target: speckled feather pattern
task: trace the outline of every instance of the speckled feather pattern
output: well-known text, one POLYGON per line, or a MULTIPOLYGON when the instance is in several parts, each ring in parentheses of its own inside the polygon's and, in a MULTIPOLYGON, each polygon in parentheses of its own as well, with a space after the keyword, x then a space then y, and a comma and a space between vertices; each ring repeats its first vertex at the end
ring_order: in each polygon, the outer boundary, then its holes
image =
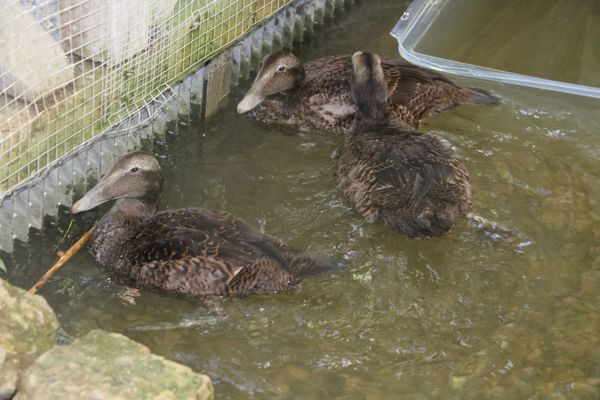
MULTIPOLYGON (((266 123, 290 126, 300 130, 314 130, 325 133, 346 134, 351 129, 356 109, 351 94, 349 80, 352 69, 351 56, 331 56, 304 63, 305 79, 298 88, 286 94, 270 96, 249 114, 252 118, 266 123)), ((459 87, 437 72, 432 71, 397 60, 382 57, 381 62, 388 90, 388 106, 391 117, 416 129, 421 119, 451 108, 461 103, 484 104, 492 104, 495 100, 491 97, 478 91, 459 87)))
POLYGON ((381 221, 392 231, 408 237, 424 237, 444 234, 454 226, 457 218, 464 215, 472 209, 472 199, 468 172, 461 161, 453 151, 434 136, 413 131, 390 135, 377 133, 358 135, 349 140, 340 153, 337 175, 339 188, 357 211, 369 222, 381 221))
POLYGON ((195 208, 165 210, 133 223, 127 215, 113 212, 100 221, 92 239, 92 252, 99 263, 133 286, 161 290, 170 294, 197 297, 216 295, 238 295, 276 292, 298 286, 303 276, 333 269, 334 265, 330 259, 305 253, 253 228, 242 221, 226 213, 218 214, 195 208))

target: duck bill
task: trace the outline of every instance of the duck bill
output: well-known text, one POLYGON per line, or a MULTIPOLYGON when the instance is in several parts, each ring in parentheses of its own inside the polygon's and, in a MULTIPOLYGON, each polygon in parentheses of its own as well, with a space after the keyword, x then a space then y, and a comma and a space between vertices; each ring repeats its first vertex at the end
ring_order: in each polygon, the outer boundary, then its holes
POLYGON ((113 199, 113 197, 107 194, 106 188, 111 185, 106 181, 102 180, 89 191, 80 199, 72 206, 71 211, 74 214, 90 210, 100 205, 113 199))
POLYGON ((242 100, 238 103, 237 108, 237 113, 243 114, 250 111, 260 104, 264 100, 264 96, 259 95, 259 90, 255 89, 256 82, 252 88, 248 91, 242 100))
POLYGON ((245 95, 242 100, 238 103, 237 108, 238 113, 243 114, 250 111, 256 107, 266 98, 265 87, 266 85, 265 78, 262 73, 260 70, 252 85, 245 95))

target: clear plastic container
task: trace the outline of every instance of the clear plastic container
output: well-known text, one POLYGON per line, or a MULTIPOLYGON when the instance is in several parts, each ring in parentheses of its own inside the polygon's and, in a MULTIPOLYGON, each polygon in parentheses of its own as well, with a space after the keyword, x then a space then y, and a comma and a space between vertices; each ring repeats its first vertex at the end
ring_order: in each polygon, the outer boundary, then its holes
POLYGON ((452 74, 502 83, 525 86, 589 97, 600 98, 600 0, 563 1, 559 0, 484 0, 414 0, 393 29, 392 34, 398 41, 400 54, 409 62, 428 68, 452 74))

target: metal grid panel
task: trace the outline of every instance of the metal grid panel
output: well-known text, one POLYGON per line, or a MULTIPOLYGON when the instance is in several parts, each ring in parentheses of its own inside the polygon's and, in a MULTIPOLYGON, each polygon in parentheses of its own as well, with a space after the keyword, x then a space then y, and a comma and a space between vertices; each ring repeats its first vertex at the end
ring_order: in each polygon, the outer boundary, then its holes
POLYGON ((0 5, 0 196, 73 149, 147 105, 167 89, 169 84, 185 76, 293 0, 5 0, 0 5))
POLYGON ((295 0, 294 5, 282 8, 270 22, 252 31, 249 35, 230 50, 211 58, 211 62, 170 85, 164 92, 116 124, 96 135, 84 145, 55 161, 50 166, 7 193, 0 193, 0 251, 11 252, 15 241, 27 242, 30 229, 41 229, 46 216, 55 221, 72 204, 73 196, 80 195, 96 183, 100 175, 110 167, 116 158, 133 149, 152 150, 153 146, 162 145, 167 139, 167 133, 177 125, 187 123, 192 112, 198 117, 207 116, 210 110, 216 111, 223 96, 229 92, 231 84, 236 84, 241 79, 247 79, 251 70, 256 68, 259 59, 267 52, 274 51, 283 46, 291 48, 313 34, 315 28, 324 22, 314 18, 318 15, 328 17, 334 12, 350 5, 353 0, 295 0))

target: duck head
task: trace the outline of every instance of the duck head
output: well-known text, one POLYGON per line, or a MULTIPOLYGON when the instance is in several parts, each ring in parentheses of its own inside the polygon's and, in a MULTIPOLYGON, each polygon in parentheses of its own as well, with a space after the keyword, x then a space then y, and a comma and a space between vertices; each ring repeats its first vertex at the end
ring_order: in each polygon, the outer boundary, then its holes
POLYGON ((387 86, 381 63, 380 57, 376 54, 357 51, 352 55, 352 68, 351 81, 352 93, 355 103, 360 107, 361 105, 372 106, 384 106, 387 100, 387 86))
POLYGON ((257 106, 267 97, 271 95, 297 89, 305 77, 305 71, 299 58, 287 51, 280 51, 266 56, 263 60, 261 67, 252 85, 245 95, 243 99, 238 103, 237 108, 238 113, 245 113, 253 109, 257 106))
POLYGON ((108 201, 122 199, 135 199, 145 203, 154 205, 158 203, 158 199, 162 190, 162 178, 160 165, 155 157, 141 152, 132 152, 119 159, 94 187, 72 206, 71 210, 74 214, 92 209, 108 201))

